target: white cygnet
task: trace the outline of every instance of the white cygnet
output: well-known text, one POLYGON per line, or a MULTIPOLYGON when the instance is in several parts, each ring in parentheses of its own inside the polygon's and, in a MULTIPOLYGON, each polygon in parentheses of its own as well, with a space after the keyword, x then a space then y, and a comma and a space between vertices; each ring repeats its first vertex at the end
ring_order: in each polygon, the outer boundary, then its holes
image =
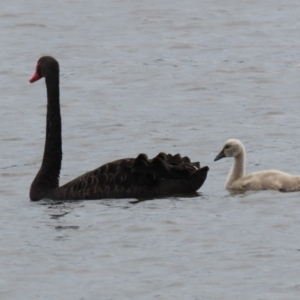
POLYGON ((240 190, 244 191, 251 190, 277 190, 283 192, 287 192, 300 191, 300 176, 296 176, 276 170, 267 170, 253 173, 246 175, 245 172, 245 155, 246 157, 245 149, 243 145, 239 140, 233 139, 229 139, 225 144, 222 150, 216 157, 214 160, 215 161, 225 157, 234 157, 234 163, 228 176, 225 187, 229 190, 240 190))

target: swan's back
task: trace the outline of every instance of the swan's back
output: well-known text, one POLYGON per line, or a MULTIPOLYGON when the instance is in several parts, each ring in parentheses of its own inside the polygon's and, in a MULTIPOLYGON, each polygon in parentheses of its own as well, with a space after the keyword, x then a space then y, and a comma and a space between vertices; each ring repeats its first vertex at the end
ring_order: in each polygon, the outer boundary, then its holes
POLYGON ((56 195, 51 196, 60 199, 92 199, 115 198, 149 198, 167 196, 178 194, 189 193, 197 191, 205 181, 209 167, 200 168, 200 162, 191 162, 188 157, 182 157, 178 154, 174 155, 161 153, 152 159, 148 159, 147 155, 141 154, 136 158, 122 159, 108 163, 73 180, 55 190, 56 195))
POLYGON ((300 190, 300 176, 291 175, 287 173, 276 170, 267 170, 253 173, 246 175, 235 181, 231 183, 227 182, 226 187, 227 189, 250 190, 272 190, 285 191, 287 192, 300 190))

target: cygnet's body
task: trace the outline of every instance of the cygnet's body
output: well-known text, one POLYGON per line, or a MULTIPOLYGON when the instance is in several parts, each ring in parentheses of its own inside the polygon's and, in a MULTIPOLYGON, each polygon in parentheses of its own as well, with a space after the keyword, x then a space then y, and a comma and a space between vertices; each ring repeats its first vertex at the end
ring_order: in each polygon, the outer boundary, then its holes
POLYGON ((228 176, 227 181, 225 186, 229 190, 241 190, 245 191, 250 190, 277 190, 283 192, 287 192, 300 191, 300 176, 295 176, 290 174, 275 170, 269 170, 258 172, 252 173, 245 176, 245 149, 242 143, 238 140, 234 139, 229 139, 225 144, 221 152, 217 156, 214 161, 218 160, 225 157, 234 157, 234 163, 232 168, 228 176))

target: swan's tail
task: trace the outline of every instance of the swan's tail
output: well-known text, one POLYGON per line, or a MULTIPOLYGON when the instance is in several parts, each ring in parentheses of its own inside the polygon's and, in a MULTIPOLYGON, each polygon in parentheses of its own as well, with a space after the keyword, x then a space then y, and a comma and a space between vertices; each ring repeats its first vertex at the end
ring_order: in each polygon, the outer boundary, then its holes
POLYGON ((207 174, 209 170, 209 168, 210 167, 206 166, 204 167, 203 167, 194 172, 191 176, 191 181, 193 184, 194 185, 193 190, 196 191, 201 188, 201 187, 205 181, 207 177, 207 174))

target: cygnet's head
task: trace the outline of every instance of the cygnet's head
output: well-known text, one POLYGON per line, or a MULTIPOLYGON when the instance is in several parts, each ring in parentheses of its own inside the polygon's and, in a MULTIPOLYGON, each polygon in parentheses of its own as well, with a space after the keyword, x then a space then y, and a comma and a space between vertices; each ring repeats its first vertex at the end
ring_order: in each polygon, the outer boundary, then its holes
POLYGON ((220 158, 229 157, 236 157, 246 150, 244 150, 244 148, 243 144, 238 140, 234 139, 230 139, 228 140, 227 140, 222 150, 216 157, 214 160, 215 161, 222 159, 220 158))

